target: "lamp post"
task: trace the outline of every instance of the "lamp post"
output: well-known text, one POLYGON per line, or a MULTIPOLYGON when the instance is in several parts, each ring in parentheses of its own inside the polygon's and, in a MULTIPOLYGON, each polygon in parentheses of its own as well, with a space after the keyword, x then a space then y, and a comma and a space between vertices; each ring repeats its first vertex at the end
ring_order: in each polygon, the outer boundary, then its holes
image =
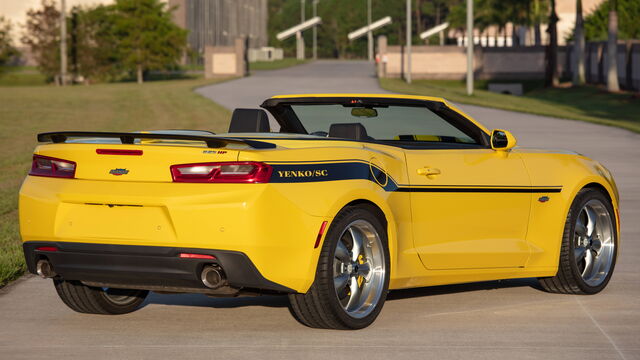
POLYGON ((467 91, 467 95, 472 95, 473 93, 474 80, 473 73, 473 13, 473 0, 467 0, 467 72, 466 81, 467 91))
POLYGON ((411 9, 411 0, 406 0, 406 38, 407 68, 405 74, 405 78, 406 82, 410 84, 412 80, 411 79, 411 44, 412 40, 411 9))
POLYGON ((368 60, 371 61, 373 60, 373 37, 371 29, 372 17, 372 13, 371 0, 367 0, 367 11, 368 21, 367 23, 369 27, 369 30, 367 35, 368 37, 368 60))
MULTIPOLYGON (((304 39, 301 31, 297 33, 296 32, 297 50, 297 59, 300 60, 304 60, 305 56, 305 48, 304 39)), ((301 16, 300 23, 304 23, 305 21, 305 0, 301 0, 300 15, 301 16)))
MULTIPOLYGON (((316 60, 317 58, 317 26, 314 26, 312 30, 313 32, 313 59, 316 60)), ((317 15, 317 7, 319 0, 313 0, 313 17, 315 18, 317 15)))
POLYGON ((67 59, 66 26, 66 7, 65 0, 61 0, 60 23, 60 34, 61 38, 60 43, 60 85, 66 85, 67 71, 67 59))

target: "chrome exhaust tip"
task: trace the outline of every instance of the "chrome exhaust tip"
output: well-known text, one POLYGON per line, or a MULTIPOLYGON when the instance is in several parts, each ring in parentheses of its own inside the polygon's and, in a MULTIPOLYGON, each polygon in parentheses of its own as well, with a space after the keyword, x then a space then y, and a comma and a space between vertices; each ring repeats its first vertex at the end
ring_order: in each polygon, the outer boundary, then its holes
POLYGON ((203 268, 201 275, 201 280, 203 284, 207 287, 212 289, 216 289, 222 286, 225 280, 224 276, 222 272, 219 268, 212 265, 208 265, 203 268))
POLYGON ((36 269, 38 275, 43 278, 52 278, 56 276, 57 275, 53 269, 51 264, 48 260, 42 259, 37 262, 36 269))

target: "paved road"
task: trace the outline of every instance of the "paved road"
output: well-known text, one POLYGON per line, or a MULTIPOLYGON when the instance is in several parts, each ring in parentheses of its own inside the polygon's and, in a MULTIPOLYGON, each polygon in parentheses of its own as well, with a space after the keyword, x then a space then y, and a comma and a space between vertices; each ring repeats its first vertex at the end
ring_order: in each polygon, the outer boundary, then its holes
MULTIPOLYGON (((523 280, 427 288, 393 292, 377 322, 368 329, 352 332, 313 330, 298 324, 288 313, 286 298, 274 297, 231 299, 213 299, 198 295, 152 295, 142 310, 125 316, 109 317, 77 314, 66 308, 58 299, 50 282, 36 278, 24 278, 0 292, 0 354, 0 358, 154 358, 304 358, 309 359, 342 358, 374 359, 461 358, 488 359, 640 359, 640 188, 640 135, 609 127, 463 105, 466 111, 488 126, 511 129, 523 146, 540 146, 573 149, 602 161, 616 176, 622 195, 622 253, 610 286, 600 295, 586 297, 548 294, 531 287, 532 281, 523 280)), ((271 94, 305 92, 380 92, 368 64, 360 62, 323 62, 256 75, 251 77, 198 90, 226 107, 254 106, 271 94)))

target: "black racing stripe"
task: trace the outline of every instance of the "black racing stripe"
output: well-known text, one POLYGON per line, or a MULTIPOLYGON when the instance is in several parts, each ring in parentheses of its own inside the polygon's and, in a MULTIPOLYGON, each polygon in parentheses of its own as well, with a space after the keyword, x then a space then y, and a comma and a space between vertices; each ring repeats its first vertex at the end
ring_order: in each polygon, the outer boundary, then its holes
POLYGON ((319 182, 345 180, 368 180, 376 183, 386 191, 395 191, 398 187, 395 181, 385 172, 376 166, 367 162, 357 160, 352 162, 330 163, 303 163, 293 164, 269 163, 273 167, 273 171, 270 182, 275 183, 296 183, 319 182))
POLYGON ((400 185, 387 173, 377 166, 360 159, 340 160, 345 162, 321 162, 311 161, 289 162, 268 162, 274 169, 270 182, 275 183, 300 183, 351 180, 368 180, 376 183, 388 192, 407 192, 462 193, 558 193, 562 191, 562 186, 510 186, 488 185, 444 185, 440 186, 428 185, 400 185))
POLYGON ((467 187, 465 188, 455 187, 429 188, 413 187, 400 187, 394 191, 401 192, 425 192, 448 193, 559 193, 563 190, 560 188, 488 188, 484 187, 478 188, 473 188, 467 187))
POLYGON ((287 164, 269 164, 273 167, 273 171, 270 182, 277 183, 317 182, 328 181, 358 179, 367 179, 371 176, 368 164, 357 162, 347 162, 343 163, 325 163, 321 164, 313 163, 287 164))
POLYGON ((289 164, 293 165, 300 164, 320 164, 333 163, 340 164, 352 162, 358 162, 368 164, 369 162, 365 160, 359 159, 340 159, 338 160, 323 160, 295 161, 268 161, 269 164, 289 164))
POLYGON ((474 185, 470 184, 464 185, 422 185, 418 184, 414 185, 406 184, 399 184, 398 186, 402 187, 421 188, 483 188, 495 188, 516 189, 520 188, 529 189, 562 189, 562 186, 558 185, 554 186, 541 186, 519 185, 474 185))

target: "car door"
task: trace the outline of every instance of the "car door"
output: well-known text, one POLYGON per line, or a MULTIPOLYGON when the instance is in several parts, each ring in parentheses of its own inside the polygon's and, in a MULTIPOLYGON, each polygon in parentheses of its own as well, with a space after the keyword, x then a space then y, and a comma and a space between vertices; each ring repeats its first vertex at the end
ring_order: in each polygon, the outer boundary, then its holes
POLYGON ((529 254, 526 236, 531 202, 530 181, 522 159, 516 154, 483 148, 470 149, 432 149, 406 150, 407 169, 410 186, 400 191, 410 191, 414 244, 425 267, 429 269, 470 269, 523 267, 529 254))

